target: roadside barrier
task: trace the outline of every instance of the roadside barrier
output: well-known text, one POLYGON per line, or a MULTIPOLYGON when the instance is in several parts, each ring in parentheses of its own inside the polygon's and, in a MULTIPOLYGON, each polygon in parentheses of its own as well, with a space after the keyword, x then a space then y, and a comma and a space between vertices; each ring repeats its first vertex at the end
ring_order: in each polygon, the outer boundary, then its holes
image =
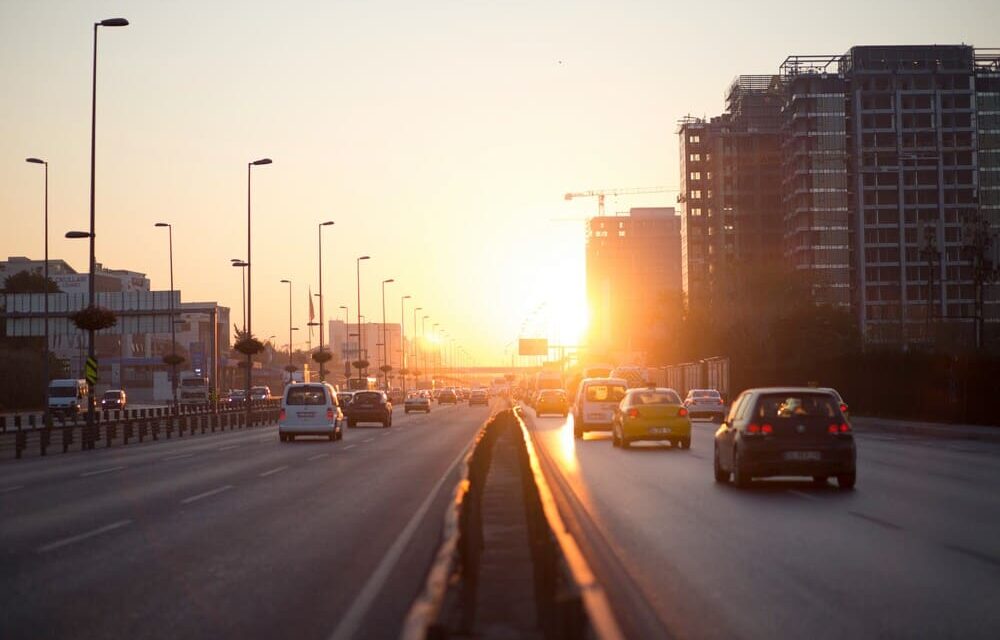
POLYGON ((517 454, 528 533, 524 543, 530 547, 537 629, 549 640, 575 640, 584 638, 617 639, 623 637, 604 594, 572 536, 567 532, 534 450, 527 428, 515 409, 508 409, 493 416, 480 431, 463 467, 462 476, 455 489, 452 503, 445 516, 441 545, 429 572, 424 588, 407 615, 401 636, 405 640, 437 640, 478 635, 475 625, 481 559, 484 552, 482 501, 497 439, 505 433, 512 438, 517 454))
POLYGON ((5 457, 11 449, 14 458, 21 459, 27 452, 37 451, 39 456, 46 456, 52 449, 53 442, 58 441, 64 454, 77 447, 82 451, 97 449, 99 443, 105 448, 130 444, 137 439, 140 443, 150 439, 157 441, 212 432, 247 428, 271 424, 277 421, 281 400, 253 402, 251 409, 251 419, 247 422, 247 406, 226 407, 215 410, 210 404, 193 407, 180 407, 176 413, 164 408, 97 412, 97 419, 91 428, 86 425, 84 416, 74 416, 74 420, 58 422, 46 428, 35 415, 14 415, 8 425, 7 416, 0 417, 0 455, 5 457))

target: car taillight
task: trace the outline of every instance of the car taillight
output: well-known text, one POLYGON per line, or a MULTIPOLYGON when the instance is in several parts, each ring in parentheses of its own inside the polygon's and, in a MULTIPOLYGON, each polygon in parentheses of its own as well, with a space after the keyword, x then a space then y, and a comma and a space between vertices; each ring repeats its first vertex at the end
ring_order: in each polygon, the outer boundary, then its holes
POLYGON ((746 431, 748 434, 752 434, 756 435, 761 433, 761 426, 754 423, 752 423, 747 426, 746 431))
POLYGON ((688 412, 689 413, 687 409, 683 407, 681 407, 678 411, 678 416, 680 417, 684 417, 688 416, 688 412))
POLYGON ((765 435, 769 435, 773 434, 774 430, 772 425, 768 424, 765 424, 761 426, 761 433, 765 435))
POLYGON ((638 418, 639 416, 639 412, 637 408, 631 408, 626 413, 627 417, 632 418, 638 418))
POLYGON ((846 414, 848 411, 848 405, 844 403, 840 403, 840 408, 841 412, 846 414))
POLYGON ((284 421, 286 418, 286 409, 282 408, 279 413, 279 421, 284 421))
POLYGON ((332 421, 334 418, 334 412, 332 408, 327 408, 326 417, 328 421, 332 421))
POLYGON ((842 423, 839 427, 839 432, 842 433, 850 433, 851 429, 850 425, 846 423, 842 423))
POLYGON ((838 424, 830 424, 828 427, 828 434, 851 433, 851 428, 849 424, 845 423, 838 424))

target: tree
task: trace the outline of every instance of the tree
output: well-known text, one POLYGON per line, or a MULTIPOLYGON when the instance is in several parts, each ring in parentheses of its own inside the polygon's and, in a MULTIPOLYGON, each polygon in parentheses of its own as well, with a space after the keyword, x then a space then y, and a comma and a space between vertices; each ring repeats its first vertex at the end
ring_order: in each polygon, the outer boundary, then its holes
POLYGON ((7 277, 4 281, 3 292, 12 294, 19 293, 60 293, 61 291, 58 285, 50 278, 46 281, 45 275, 35 272, 23 271, 7 277))

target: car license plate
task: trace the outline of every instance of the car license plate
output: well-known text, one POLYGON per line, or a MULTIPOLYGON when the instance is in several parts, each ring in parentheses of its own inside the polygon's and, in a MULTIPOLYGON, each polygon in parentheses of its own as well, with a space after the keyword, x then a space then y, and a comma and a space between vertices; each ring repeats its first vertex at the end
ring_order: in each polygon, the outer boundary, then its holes
POLYGON ((665 427, 655 427, 648 430, 653 434, 667 434, 671 433, 671 428, 665 427))
POLYGON ((790 451, 784 453, 784 459, 792 461, 816 461, 821 460, 821 454, 817 451, 790 451))
POLYGON ((301 411, 296 413, 297 417, 302 418, 310 418, 315 417, 315 412, 310 411, 306 412, 301 412, 301 411))

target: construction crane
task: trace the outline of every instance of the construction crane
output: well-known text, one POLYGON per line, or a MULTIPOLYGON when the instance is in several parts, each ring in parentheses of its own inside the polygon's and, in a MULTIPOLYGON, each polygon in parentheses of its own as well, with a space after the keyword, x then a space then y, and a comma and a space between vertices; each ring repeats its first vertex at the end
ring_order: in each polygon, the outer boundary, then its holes
POLYGON ((679 189, 664 187, 646 187, 643 188, 606 189, 566 193, 564 199, 569 201, 575 198, 586 197, 597 197, 598 201, 598 216, 605 216, 605 197, 608 195, 612 196, 674 192, 678 192, 679 189))

